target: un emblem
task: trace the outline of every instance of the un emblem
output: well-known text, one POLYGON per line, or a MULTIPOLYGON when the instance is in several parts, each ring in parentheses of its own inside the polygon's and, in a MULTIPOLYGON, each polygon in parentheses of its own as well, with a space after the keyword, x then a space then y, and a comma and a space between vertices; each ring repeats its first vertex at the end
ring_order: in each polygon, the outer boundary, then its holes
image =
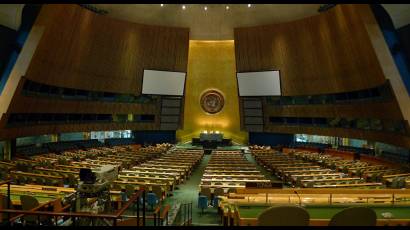
POLYGON ((219 92, 215 90, 208 90, 202 94, 200 101, 201 106, 204 111, 208 113, 213 114, 217 113, 221 111, 224 105, 224 99, 223 95, 219 92))

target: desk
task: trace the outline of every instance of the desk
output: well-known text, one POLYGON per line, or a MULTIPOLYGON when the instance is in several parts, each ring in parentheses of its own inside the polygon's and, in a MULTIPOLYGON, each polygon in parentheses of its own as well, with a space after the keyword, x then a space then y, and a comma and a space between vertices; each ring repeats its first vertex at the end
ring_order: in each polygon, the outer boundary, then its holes
POLYGON ((341 184, 323 185, 315 185, 312 187, 317 188, 338 188, 361 187, 366 188, 383 187, 385 186, 381 183, 360 183, 356 184, 341 184))
POLYGON ((223 134, 219 133, 201 133, 199 138, 201 142, 206 141, 214 141, 221 142, 223 138, 223 134))
MULTIPOLYGON (((386 224, 395 225, 400 224, 407 225, 410 221, 410 206, 373 206, 372 209, 376 212, 377 216, 377 225, 382 226, 386 224), (384 212, 389 212, 393 214, 393 218, 389 220, 383 218, 382 213, 386 213, 384 212)), ((236 205, 230 207, 228 211, 225 207, 224 212, 231 212, 224 215, 234 219, 236 219, 237 223, 242 226, 248 226, 246 225, 257 226, 257 216, 267 208, 271 207, 267 205, 236 205), (235 211, 237 211, 235 216, 235 211)), ((315 226, 327 226, 331 218, 337 213, 350 206, 333 205, 331 206, 306 206, 305 208, 308 212, 310 216, 310 225, 315 226)))
POLYGON ((224 178, 217 178, 207 179, 203 178, 202 177, 201 182, 234 182, 244 182, 242 183, 251 182, 261 182, 268 183, 272 181, 265 179, 246 179, 234 178, 230 179, 224 178))

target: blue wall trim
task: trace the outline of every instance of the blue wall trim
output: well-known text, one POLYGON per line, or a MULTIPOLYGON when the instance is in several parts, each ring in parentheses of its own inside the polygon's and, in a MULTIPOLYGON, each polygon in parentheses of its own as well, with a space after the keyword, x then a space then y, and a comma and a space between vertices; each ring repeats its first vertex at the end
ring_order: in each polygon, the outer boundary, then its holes
POLYGON ((408 95, 410 95, 410 73, 409 69, 410 69, 405 51, 400 47, 403 47, 398 37, 398 33, 394 26, 393 22, 390 16, 386 10, 379 4, 371 4, 371 8, 380 27, 386 42, 392 55, 397 68, 400 74, 404 84, 407 90, 408 95))
POLYGON ((23 9, 22 16, 22 21, 19 30, 17 31, 17 35, 14 40, 9 46, 13 51, 9 57, 7 64, 4 69, 0 69, 0 94, 1 94, 7 81, 12 70, 16 62, 20 52, 24 44, 27 39, 33 25, 41 8, 41 4, 26 4, 23 9))
POLYGON ((255 132, 249 132, 249 144, 252 145, 267 145, 272 146, 283 145, 287 145, 285 146, 292 144, 294 140, 294 135, 292 134, 271 133, 255 132))
POLYGON ((136 143, 144 145, 145 144, 150 144, 171 143, 176 143, 176 131, 134 131, 132 132, 136 143))

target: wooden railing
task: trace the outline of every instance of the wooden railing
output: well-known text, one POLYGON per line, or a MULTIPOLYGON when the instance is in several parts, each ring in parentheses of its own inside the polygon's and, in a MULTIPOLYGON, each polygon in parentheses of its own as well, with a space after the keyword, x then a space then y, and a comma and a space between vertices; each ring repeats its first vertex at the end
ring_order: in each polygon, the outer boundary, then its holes
MULTIPOLYGON (((122 218, 122 214, 132 205, 136 202, 137 208, 137 225, 140 226, 140 218, 139 199, 142 195, 142 210, 143 214, 142 222, 142 226, 145 226, 146 215, 145 214, 145 190, 141 190, 135 193, 134 193, 132 197, 128 200, 126 204, 114 214, 101 214, 83 213, 61 212, 41 211, 37 211, 39 207, 37 207, 33 210, 16 210, 10 209, 9 204, 7 209, 0 209, 0 213, 6 213, 9 215, 7 219, 8 219, 8 224, 12 224, 17 218, 23 217, 26 215, 30 215, 37 216, 39 221, 41 216, 48 216, 56 218, 59 217, 67 217, 72 218, 73 224, 75 226, 78 218, 87 218, 91 219, 91 224, 94 225, 94 220, 99 219, 107 219, 112 221, 112 225, 115 226, 117 225, 117 220, 122 218), (10 214, 14 214, 18 217, 9 218, 10 214)), ((8 183, 10 182, 2 182, 2 184, 8 183)), ((40 206, 44 207, 43 205, 40 206)))
MULTIPOLYGON (((5 180, 7 181, 0 182, 0 186, 4 184, 7 184, 7 197, 6 201, 7 205, 6 204, 7 209, 10 209, 11 201, 10 188, 11 184, 11 180, 5 180)), ((7 218, 9 221, 10 217, 10 213, 7 213, 7 218)), ((3 213, 0 212, 0 218, 3 219, 3 213)))
POLYGON ((190 226, 192 223, 192 202, 190 203, 181 204, 180 211, 181 212, 183 213, 183 220, 181 224, 181 225, 186 226, 190 226))

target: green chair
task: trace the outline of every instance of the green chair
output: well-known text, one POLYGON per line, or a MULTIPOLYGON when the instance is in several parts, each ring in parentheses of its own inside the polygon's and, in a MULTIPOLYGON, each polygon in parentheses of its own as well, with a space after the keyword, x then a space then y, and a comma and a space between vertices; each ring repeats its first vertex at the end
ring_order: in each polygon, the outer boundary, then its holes
POLYGON ((236 188, 229 188, 227 192, 228 194, 231 193, 236 193, 237 192, 236 188))
POLYGON ((33 178, 29 176, 26 177, 26 182, 25 180, 26 184, 28 184, 32 183, 34 178, 33 178))
POLYGON ((308 226, 310 217, 308 212, 304 208, 296 206, 273 206, 263 211, 258 217, 258 226, 308 226))
POLYGON ((134 186, 127 184, 125 187, 127 198, 128 196, 128 200, 135 192, 135 190, 134 186))
POLYGON ((25 176, 17 175, 18 184, 23 185, 24 185, 26 181, 26 177, 25 176))
POLYGON ((332 218, 329 223, 329 226, 376 226, 377 216, 374 210, 370 208, 364 207, 351 207, 343 210, 335 214, 332 218))
POLYGON ((43 185, 47 185, 46 179, 41 177, 37 177, 36 180, 36 184, 43 185))
POLYGON ((399 178, 397 177, 393 179, 391 185, 392 188, 399 188, 399 178))
POLYGON ((210 200, 212 199, 212 196, 210 188, 202 188, 200 192, 200 195, 203 195, 207 197, 209 201, 210 200))
MULTIPOLYGON (((31 210, 39 206, 40 205, 37 199, 34 197, 26 195, 21 195, 20 198, 22 209, 23 210, 31 210)), ((26 224, 32 225, 39 224, 37 221, 38 219, 38 217, 34 215, 26 215, 22 218, 25 220, 26 224)), ((44 217, 43 218, 44 220, 44 217)))
POLYGON ((78 183, 78 181, 75 177, 74 174, 68 174, 68 178, 69 186, 73 188, 77 187, 78 183))
POLYGON ((121 191, 122 189, 122 187, 118 184, 112 184, 112 190, 117 191, 121 191))
MULTIPOLYGON (((306 183, 306 187, 309 188, 313 188, 315 183, 316 182, 311 181, 311 182, 306 183)), ((317 184, 319 184, 318 182, 317 184)))
POLYGON ((222 188, 215 188, 214 190, 212 204, 214 207, 218 207, 220 196, 223 196, 224 194, 224 189, 222 188))
POLYGON ((378 178, 379 174, 375 173, 372 173, 372 175, 370 179, 371 182, 377 182, 379 177, 378 178))
POLYGON ((406 178, 402 177, 400 178, 399 178, 397 186, 399 187, 397 188, 405 188, 406 186, 406 178))

